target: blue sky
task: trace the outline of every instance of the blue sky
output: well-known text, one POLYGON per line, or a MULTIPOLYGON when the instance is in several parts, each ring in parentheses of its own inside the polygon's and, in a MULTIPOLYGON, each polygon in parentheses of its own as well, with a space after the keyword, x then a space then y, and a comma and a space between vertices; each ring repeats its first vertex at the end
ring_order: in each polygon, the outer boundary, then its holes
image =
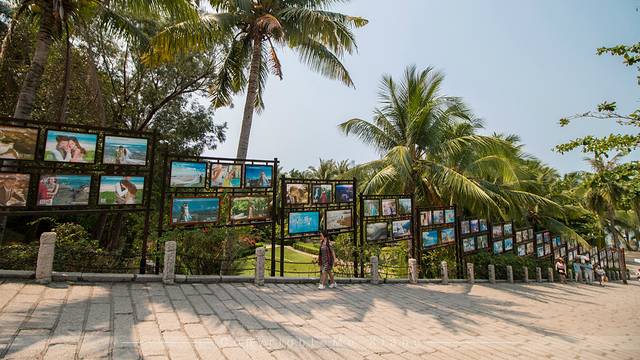
MULTIPOLYGON (((318 158, 351 159, 361 163, 377 158, 378 154, 354 138, 343 136, 337 128, 337 124, 354 117, 369 119, 377 102, 378 83, 381 75, 387 73, 399 79, 406 65, 415 64, 421 68, 432 66, 445 72, 444 93, 463 97, 478 117, 485 120, 486 133, 514 133, 520 136, 527 151, 563 172, 587 169, 579 152, 559 156, 551 150, 555 145, 585 134, 604 134, 619 130, 614 124, 592 121, 577 122, 567 128, 560 128, 557 121, 562 117, 592 109, 603 100, 617 101, 621 111, 629 112, 640 106, 636 69, 623 66, 619 58, 594 55, 597 47, 637 42, 640 38, 640 0, 595 1, 591 0, 518 0, 454 0, 355 0, 335 8, 338 12, 366 17, 371 23, 356 32, 359 48, 358 54, 345 57, 344 61, 354 80, 357 89, 348 88, 340 83, 318 75, 299 62, 296 55, 285 49, 280 51, 284 72, 284 81, 271 77, 268 81, 264 112, 255 116, 248 157, 268 159, 278 157, 286 170, 318 164, 318 158)), ((236 152, 244 101, 244 93, 235 99, 235 108, 217 110, 217 122, 228 121, 227 141, 209 155, 233 157, 236 152)))

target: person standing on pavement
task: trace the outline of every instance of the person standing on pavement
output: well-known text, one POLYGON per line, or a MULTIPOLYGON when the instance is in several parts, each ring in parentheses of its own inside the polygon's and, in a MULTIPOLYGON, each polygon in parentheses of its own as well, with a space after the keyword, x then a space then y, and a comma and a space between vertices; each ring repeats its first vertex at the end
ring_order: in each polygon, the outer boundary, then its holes
POLYGON ((575 280, 576 283, 580 282, 582 278, 581 273, 581 267, 578 261, 574 261, 573 266, 573 268, 575 280))
POLYGON ((600 286, 604 286, 605 271, 602 268, 599 263, 596 266, 595 273, 599 282, 600 286))
POLYGON ((555 266, 555 268, 559 275, 562 284, 566 284, 566 267, 563 259, 559 257, 556 261, 555 266))
POLYGON ((593 278, 593 266, 590 261, 589 262, 588 260, 584 266, 585 272, 585 276, 587 284, 592 285, 594 279, 593 278))
POLYGON ((324 289, 327 278, 328 275, 331 283, 329 286, 331 288, 335 288, 336 284, 334 279, 334 275, 332 270, 333 266, 336 261, 336 256, 334 251, 331 245, 330 237, 326 231, 321 231, 321 238, 320 251, 319 253, 318 262, 320 266, 321 274, 321 281, 318 287, 320 289, 324 289))

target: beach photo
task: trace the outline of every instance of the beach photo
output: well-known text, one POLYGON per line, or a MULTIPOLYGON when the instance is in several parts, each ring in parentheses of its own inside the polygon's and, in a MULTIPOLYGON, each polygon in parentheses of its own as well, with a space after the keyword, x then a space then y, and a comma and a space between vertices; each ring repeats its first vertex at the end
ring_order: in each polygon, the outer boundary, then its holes
POLYGON ((524 244, 522 244, 517 247, 518 256, 525 256, 526 254, 526 246, 524 244))
POLYGON ((0 207, 22 207, 26 206, 29 193, 30 174, 10 173, 0 173, 0 207))
POLYGON ((426 248, 438 245, 438 231, 436 230, 429 230, 427 231, 423 231, 421 235, 422 241, 422 248, 426 248))
POLYGON ((534 243, 532 242, 526 244, 526 253, 529 254, 533 254, 534 252, 534 243))
POLYGON ((288 232, 290 235, 310 233, 316 233, 320 231, 320 211, 306 211, 304 212, 290 212, 288 218, 288 232))
POLYGON ((48 130, 46 136, 45 153, 44 160, 48 161, 78 163, 94 163, 97 143, 97 134, 82 133, 63 131, 48 130))
POLYGON ((446 228, 441 230, 441 235, 442 243, 450 243, 455 242, 456 238, 455 237, 455 228, 451 227, 452 228, 446 228))
POLYGON ((331 210, 326 212, 326 230, 336 230, 350 228, 352 227, 352 213, 351 208, 347 210, 331 210))
POLYGON ((273 167, 268 165, 251 165, 247 164, 245 167, 245 187, 250 188, 268 188, 272 186, 273 171, 273 167))
POLYGON ((39 180, 38 185, 37 206, 73 206, 88 205, 91 183, 91 176, 85 175, 42 175, 39 180))
POLYGON ((0 127, 0 159, 34 160, 38 138, 38 129, 36 128, 9 126, 4 125, 0 127))
POLYGON ((173 198, 171 208, 171 225, 178 225, 197 224, 206 223, 216 223, 219 219, 220 199, 216 197, 189 197, 187 198, 173 198))
POLYGON ((380 201, 376 199, 372 200, 364 200, 364 216, 368 217, 372 217, 379 216, 380 214, 380 201))
POLYGON ((503 229, 502 225, 492 225, 492 236, 498 238, 503 236, 503 229))
POLYGON ((382 215, 385 216, 394 216, 397 214, 397 210, 396 199, 384 199, 380 202, 382 202, 382 215))
POLYGON ((516 243, 519 243, 523 241, 523 232, 521 231, 517 231, 516 234, 516 243))
POLYGON ((475 249, 475 239, 474 237, 470 237, 468 238, 464 238, 463 241, 463 251, 466 252, 474 251, 475 249))
POLYGON ((433 223, 436 224, 443 224, 444 222, 444 211, 442 210, 435 210, 431 213, 433 213, 433 223))
POLYGON ((543 239, 543 234, 541 233, 536 233, 535 238, 536 238, 536 242, 538 243, 542 243, 543 239))
POLYGON ((398 201, 398 214, 403 215, 411 215, 412 213, 412 199, 410 198, 399 198, 398 201))
POLYGON ((482 235, 477 237, 477 248, 479 249, 483 249, 488 248, 488 235, 482 235))
POLYGON ((317 204, 327 204, 332 202, 332 198, 333 186, 330 184, 318 184, 312 186, 312 203, 317 204))
POLYGON ((480 219, 479 222, 480 232, 484 232, 488 231, 488 223, 486 219, 480 219))
POLYGON ((504 251, 511 251, 513 248, 513 238, 508 238, 504 239, 504 251))
POLYGON ((231 221, 243 221, 266 220, 271 218, 272 202, 271 197, 241 197, 232 199, 231 216, 231 221))
POLYGON ((479 220, 475 219, 470 221, 470 231, 471 233, 475 233, 479 232, 479 220))
POLYGON ((354 199, 354 190, 353 185, 349 184, 336 184, 335 187, 336 198, 336 202, 341 203, 345 203, 352 202, 354 199))
POLYGON ((408 220, 401 220, 393 221, 392 224, 392 234, 393 238, 400 238, 404 237, 411 236, 411 220, 406 219, 408 220))
POLYGON ((499 254, 503 252, 503 246, 502 241, 498 241, 493 243, 493 253, 495 254, 499 254))
POLYGON ((388 223, 384 222, 377 223, 367 223, 366 228, 366 237, 367 241, 371 242, 384 241, 388 239, 388 223))
POLYGON ((470 222, 467 220, 460 222, 461 230, 461 234, 465 235, 470 233, 470 222))
POLYGON ((132 165, 142 166, 146 165, 148 144, 148 139, 144 138, 111 136, 105 136, 103 155, 103 164, 132 165))
POLYGON ((234 164, 211 164, 210 183, 211 188, 237 188, 241 187, 242 165, 234 164))
POLYGON ((536 253, 537 257, 544 257, 544 249, 543 245, 539 245, 538 247, 537 245, 537 249, 536 253))
POLYGON ((455 221, 455 210, 453 209, 446 209, 445 212, 445 223, 449 224, 450 223, 454 223, 455 221))
POLYGON ((286 189, 287 195, 286 193, 287 204, 292 205, 303 205, 309 203, 309 184, 287 184, 286 189))
POLYGON ((141 176, 100 176, 99 198, 98 205, 137 205, 142 204, 143 198, 145 178, 141 176))
POLYGON ((511 236, 513 232, 513 227, 512 223, 506 223, 508 224, 504 224, 503 229, 503 233, 505 237, 507 236, 511 236))
POLYGON ((170 187, 197 188, 205 188, 205 183, 207 167, 207 163, 203 162, 193 162, 171 161, 170 183, 170 187))
POLYGON ((421 226, 428 226, 432 224, 432 212, 430 211, 422 211, 420 214, 420 222, 421 226))

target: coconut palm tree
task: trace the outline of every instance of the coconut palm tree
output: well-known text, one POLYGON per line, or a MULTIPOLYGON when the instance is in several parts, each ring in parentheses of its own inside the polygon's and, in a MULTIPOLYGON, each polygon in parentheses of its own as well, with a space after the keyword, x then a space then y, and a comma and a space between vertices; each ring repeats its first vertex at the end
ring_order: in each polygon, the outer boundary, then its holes
POLYGON ((335 161, 332 159, 327 160, 319 159, 319 167, 309 166, 305 173, 305 177, 313 179, 320 179, 324 180, 333 179, 337 174, 336 170, 337 170, 335 161))
POLYGON ((237 153, 237 158, 246 158, 254 111, 263 107, 262 95, 270 72, 283 79, 283 71, 277 49, 287 47, 297 52, 301 61, 314 70, 329 78, 339 80, 348 86, 354 86, 351 76, 340 60, 342 55, 352 53, 357 49, 352 29, 366 25, 367 20, 326 10, 336 1, 320 0, 209 0, 216 13, 203 15, 198 22, 187 21, 170 27, 153 40, 154 49, 148 58, 150 62, 157 62, 169 58, 175 53, 209 48, 220 42, 224 34, 228 34, 228 51, 219 71, 217 82, 211 90, 214 106, 221 107, 230 105, 232 96, 246 88, 246 96, 240 136, 237 153))

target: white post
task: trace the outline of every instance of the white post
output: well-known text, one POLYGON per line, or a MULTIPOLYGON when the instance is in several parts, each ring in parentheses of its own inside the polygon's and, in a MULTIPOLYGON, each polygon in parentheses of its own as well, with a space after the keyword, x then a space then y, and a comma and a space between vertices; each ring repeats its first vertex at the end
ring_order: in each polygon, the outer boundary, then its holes
POLYGON ((467 263, 467 269, 468 281, 470 284, 474 284, 475 280, 474 268, 474 264, 472 263, 467 263))
POLYGON ((489 264, 488 267, 488 273, 489 281, 491 284, 495 284, 496 280, 495 279, 495 267, 493 264, 489 264))
POLYGON ((553 283, 554 281, 554 273, 553 268, 549 267, 548 270, 548 282, 553 283))
POLYGON ((255 250, 256 257, 255 278, 255 284, 259 286, 263 286, 265 281, 264 275, 265 271, 265 247, 260 247, 255 250))
POLYGON ((377 256, 373 256, 370 258, 371 264, 371 283, 374 284, 378 284, 379 282, 378 262, 378 260, 377 256))
POLYGON ((542 276, 541 269, 540 267, 536 267, 536 279, 538 283, 541 283, 542 281, 542 276))
POLYGON ((526 267, 523 267, 523 281, 524 283, 528 283, 529 281, 529 274, 528 267, 524 266, 526 267))
POLYGON ((442 283, 443 285, 447 285, 449 281, 448 272, 448 265, 446 261, 442 261, 441 264, 441 273, 442 283))
POLYGON ((57 236, 55 232, 46 232, 41 234, 36 269, 36 281, 45 284, 51 282, 52 278, 52 272, 55 250, 55 244, 57 236))
POLYGON ((409 258, 409 282, 413 284, 417 284, 418 280, 417 260, 413 258, 409 258))
POLYGON ((507 277, 508 282, 513 284, 514 282, 513 269, 511 265, 507 265, 506 267, 507 277))
POLYGON ((175 271, 176 251, 177 245, 175 241, 166 241, 165 244, 164 262, 163 275, 163 283, 168 284, 173 284, 175 280, 175 271))

